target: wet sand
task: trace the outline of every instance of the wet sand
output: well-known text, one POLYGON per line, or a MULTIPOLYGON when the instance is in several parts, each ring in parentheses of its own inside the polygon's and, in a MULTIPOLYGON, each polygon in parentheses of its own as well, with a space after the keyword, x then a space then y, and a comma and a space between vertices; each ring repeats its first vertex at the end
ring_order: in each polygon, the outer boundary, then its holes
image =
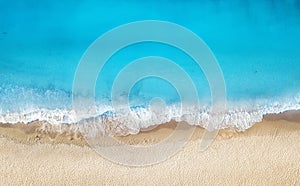
MULTIPOLYGON (((203 153, 199 152, 200 139, 204 131, 201 127, 197 127, 193 136, 184 149, 174 156, 159 164, 143 167, 131 167, 115 164, 101 157, 89 147, 82 135, 70 132, 56 133, 52 126, 41 122, 34 122, 30 124, 16 124, 12 125, 0 124, 0 185, 104 185, 118 185, 122 184, 147 185, 194 185, 207 184, 218 185, 300 185, 300 158, 299 154, 300 148, 300 128, 299 111, 274 115, 269 115, 261 122, 256 124, 251 128, 243 132, 238 132, 230 130, 220 130, 215 142, 203 153)), ((175 126, 174 122, 170 122, 152 130, 129 136, 116 138, 128 144, 141 144, 145 145, 159 142, 174 130, 175 126)))

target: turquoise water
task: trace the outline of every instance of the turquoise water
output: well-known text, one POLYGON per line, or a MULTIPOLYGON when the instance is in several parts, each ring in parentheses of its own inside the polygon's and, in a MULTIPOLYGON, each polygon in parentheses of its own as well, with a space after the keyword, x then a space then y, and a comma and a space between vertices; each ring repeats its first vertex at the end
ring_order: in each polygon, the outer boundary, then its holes
MULTIPOLYGON (((255 122, 260 120, 263 114, 273 113, 300 108, 300 2, 295 0, 262 2, 258 1, 237 1, 231 2, 221 1, 160 1, 142 2, 133 0, 128 2, 110 1, 105 2, 91 1, 82 2, 78 1, 24 1, 19 0, 12 2, 0 0, 0 121, 5 123, 28 122, 35 120, 46 120, 52 123, 73 123, 77 120, 72 109, 72 88, 75 73, 82 55, 94 40, 111 29, 120 25, 135 21, 150 20, 160 20, 172 22, 183 26, 192 31, 205 41, 216 57, 222 70, 226 85, 228 110, 224 127, 236 127, 242 129, 248 128, 255 122)), ((103 70, 98 78, 96 89, 97 115, 102 115, 113 110, 110 106, 110 95, 113 82, 119 71, 133 60, 147 56, 162 56, 174 61, 187 72, 195 83, 199 94, 199 100, 203 100, 203 109, 195 111, 200 119, 199 124, 205 119, 209 106, 210 92, 209 85, 203 72, 190 57, 178 49, 159 43, 146 42, 127 47, 115 54, 105 65, 103 70)), ((137 108, 136 113, 145 113, 140 117, 146 117, 148 113, 147 107, 153 97, 160 97, 168 109, 166 114, 149 121, 147 125, 160 123, 179 117, 177 110, 173 106, 180 101, 178 94, 172 85, 158 78, 149 78, 137 83, 128 95, 131 108, 137 108)))

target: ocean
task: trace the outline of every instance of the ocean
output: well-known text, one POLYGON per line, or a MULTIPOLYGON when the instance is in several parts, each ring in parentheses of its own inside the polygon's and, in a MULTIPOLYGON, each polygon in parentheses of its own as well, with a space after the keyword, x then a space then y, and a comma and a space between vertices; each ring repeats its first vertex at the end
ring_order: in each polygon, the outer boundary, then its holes
MULTIPOLYGON (((0 0, 0 123, 29 123, 33 121, 46 121, 54 125, 79 123, 93 118, 100 122, 108 121, 118 123, 118 131, 127 126, 129 133, 137 133, 140 129, 174 120, 178 121, 185 120, 190 124, 207 127, 212 115, 222 114, 214 128, 230 128, 245 130, 261 120, 267 114, 300 109, 300 0, 275 1, 235 1, 229 2, 221 0, 207 1, 135 1, 72 1, 68 0, 56 1, 26 1, 18 0, 9 2, 0 0), (213 56, 221 71, 218 76, 224 80, 226 105, 220 112, 216 111, 212 112, 213 96, 219 94, 218 89, 223 85, 212 85, 203 67, 198 65, 193 58, 181 49, 162 42, 146 41, 129 45, 115 52, 105 63, 102 69, 98 69, 96 79, 86 79, 82 83, 88 85, 94 81, 93 90, 77 90, 75 81, 82 61, 96 41, 111 30, 130 23, 142 23, 147 21, 168 23, 190 31, 201 38, 213 56), (145 59, 140 66, 132 66, 140 59, 145 59), (119 85, 115 81, 119 76, 119 85), (193 91, 197 92, 196 97, 193 91), (187 85, 192 82, 192 86, 187 85)), ((162 33, 157 32, 163 38, 171 38, 175 41, 186 41, 185 45, 193 50, 193 42, 183 35, 175 35, 172 29, 162 33)), ((147 38, 147 34, 156 33, 155 27, 146 27, 138 31, 132 29, 130 34, 119 36, 126 39, 141 36, 147 38)), ((98 53, 102 55, 121 38, 115 37, 109 39, 98 53)), ((84 71, 87 75, 96 69, 89 69, 84 71)))

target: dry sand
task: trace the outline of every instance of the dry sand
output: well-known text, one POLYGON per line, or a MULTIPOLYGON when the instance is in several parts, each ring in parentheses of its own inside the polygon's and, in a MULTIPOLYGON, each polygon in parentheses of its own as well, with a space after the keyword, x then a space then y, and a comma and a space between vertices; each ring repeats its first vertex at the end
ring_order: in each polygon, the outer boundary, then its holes
MULTIPOLYGON (((199 142, 204 130, 198 127, 192 138, 183 150, 169 159, 159 164, 145 167, 131 167, 118 165, 104 159, 91 149, 80 134, 68 133, 59 134, 52 132, 38 121, 28 125, 19 124, 15 125, 0 124, 0 185, 121 185, 205 185, 300 185, 300 131, 299 112, 291 114, 286 113, 266 116, 264 121, 256 124, 244 132, 238 132, 226 130, 220 131, 214 143, 203 153, 199 152, 199 142)), ((174 123, 168 123, 152 130, 125 137, 119 137, 118 139, 131 144, 157 143, 174 129, 174 123)))

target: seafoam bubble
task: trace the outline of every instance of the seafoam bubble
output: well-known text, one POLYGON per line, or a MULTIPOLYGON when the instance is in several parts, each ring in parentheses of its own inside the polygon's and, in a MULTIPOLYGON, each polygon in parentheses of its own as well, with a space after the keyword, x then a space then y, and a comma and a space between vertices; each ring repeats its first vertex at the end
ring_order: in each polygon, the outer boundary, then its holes
MULTIPOLYGON (((191 106, 190 109, 182 113, 179 106, 175 104, 165 105, 165 109, 160 111, 159 113, 154 111, 149 107, 145 106, 131 108, 131 114, 136 117, 126 117, 126 114, 122 113, 117 113, 111 109, 111 107, 107 105, 98 105, 97 110, 99 114, 95 115, 90 115, 80 118, 76 117, 74 110, 62 109, 28 109, 21 112, 5 112, 0 109, 0 123, 17 123, 21 122, 26 124, 36 120, 43 121, 56 125, 65 124, 77 124, 83 121, 88 121, 94 118, 98 118, 104 126, 106 121, 115 126, 109 132, 110 135, 118 134, 119 135, 136 134, 142 129, 161 124, 174 120, 179 122, 181 121, 185 121, 191 125, 197 125, 205 128, 208 126, 210 119, 210 110, 208 106, 204 106, 198 110, 191 106)), ((297 101, 294 99, 282 99, 275 102, 272 100, 267 104, 268 100, 256 101, 256 105, 236 102, 229 102, 227 111, 223 114, 221 125, 215 126, 214 127, 219 129, 224 128, 229 128, 243 131, 251 127, 257 122, 261 121, 265 114, 269 114, 278 113, 290 110, 300 110, 299 96, 297 101)))

